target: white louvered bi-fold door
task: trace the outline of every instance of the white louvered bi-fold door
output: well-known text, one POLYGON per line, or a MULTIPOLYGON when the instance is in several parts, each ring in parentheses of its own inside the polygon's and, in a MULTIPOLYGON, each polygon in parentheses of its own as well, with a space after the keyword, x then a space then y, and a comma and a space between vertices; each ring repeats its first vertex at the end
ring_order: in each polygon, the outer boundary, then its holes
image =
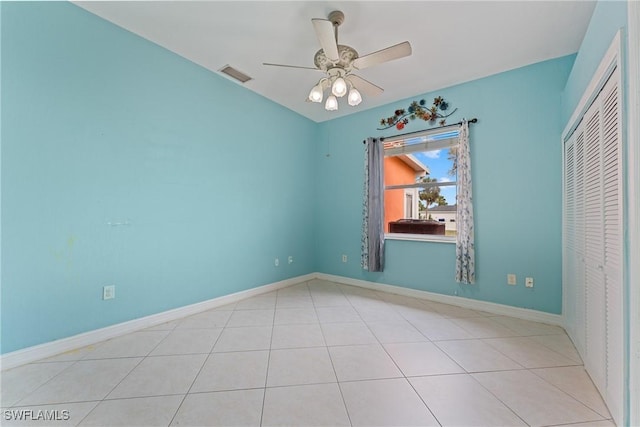
POLYGON ((564 191, 563 198, 564 220, 563 276, 567 291, 565 309, 568 330, 585 363, 585 367, 604 398, 616 422, 622 422, 624 374, 623 367, 623 329, 622 260, 623 252, 621 110, 621 105, 618 74, 614 72, 583 117, 575 131, 565 143, 564 152, 564 191))
POLYGON ((624 377, 624 342, 623 277, 623 208, 621 110, 621 99, 618 80, 610 79, 602 93, 602 148, 603 190, 604 262, 603 266, 605 282, 606 310, 606 399, 617 422, 622 422, 624 377))

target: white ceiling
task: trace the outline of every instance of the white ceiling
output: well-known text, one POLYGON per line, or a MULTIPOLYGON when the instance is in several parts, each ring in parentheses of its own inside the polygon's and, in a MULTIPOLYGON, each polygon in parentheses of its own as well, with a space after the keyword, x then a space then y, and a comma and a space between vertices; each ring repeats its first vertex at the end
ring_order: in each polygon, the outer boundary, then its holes
POLYGON ((583 38, 595 5, 593 1, 450 1, 284 1, 199 1, 73 2, 85 9, 215 72, 228 64, 254 78, 243 86, 302 115, 319 122, 526 65, 576 52, 583 38), (355 73, 386 90, 380 97, 366 97, 358 107, 347 106, 346 99, 339 100, 339 111, 327 112, 322 105, 305 101, 309 91, 322 75, 321 71, 268 67, 261 64, 269 62, 313 67, 313 57, 319 46, 311 22, 312 18, 326 18, 331 10, 342 10, 346 20, 339 28, 339 43, 351 46, 362 56, 406 40, 412 44, 412 56, 372 67, 355 73))

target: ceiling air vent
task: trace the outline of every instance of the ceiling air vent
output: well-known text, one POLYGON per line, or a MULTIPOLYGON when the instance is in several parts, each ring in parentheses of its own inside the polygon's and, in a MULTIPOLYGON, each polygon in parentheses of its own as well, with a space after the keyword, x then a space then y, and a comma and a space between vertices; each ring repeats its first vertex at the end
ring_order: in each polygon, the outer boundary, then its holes
POLYGON ((242 83, 246 83, 248 81, 252 79, 252 78, 238 70, 228 65, 223 66, 219 71, 224 74, 242 83))

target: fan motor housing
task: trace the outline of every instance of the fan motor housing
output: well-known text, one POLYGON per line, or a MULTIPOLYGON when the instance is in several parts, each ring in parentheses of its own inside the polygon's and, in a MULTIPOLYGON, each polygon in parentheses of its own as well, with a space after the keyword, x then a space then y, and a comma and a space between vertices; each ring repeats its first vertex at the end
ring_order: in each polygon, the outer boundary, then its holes
POLYGON ((335 63, 328 59, 325 54, 323 48, 317 51, 314 57, 314 63, 318 69, 326 72, 329 69, 338 67, 343 69, 347 72, 352 71, 352 62, 359 56, 356 50, 349 46, 343 45, 338 45, 339 60, 335 63))

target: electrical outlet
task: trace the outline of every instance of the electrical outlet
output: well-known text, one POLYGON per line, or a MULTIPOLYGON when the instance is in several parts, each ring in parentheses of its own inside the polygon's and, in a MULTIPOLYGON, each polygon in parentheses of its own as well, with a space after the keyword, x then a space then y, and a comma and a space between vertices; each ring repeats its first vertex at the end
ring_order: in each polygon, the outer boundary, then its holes
POLYGON ((111 286, 104 286, 103 289, 103 300, 106 300, 115 298, 115 286, 113 285, 109 285, 111 286))
POLYGON ((342 257, 342 261, 343 263, 347 263, 348 261, 348 256, 345 254, 343 254, 342 257))
POLYGON ((279 258, 275 258, 274 264, 277 268, 279 265, 279 258))
POLYGON ((294 260, 293 256, 289 256, 288 259, 288 264, 292 264, 294 261, 294 260))
POLYGON ((507 284, 510 285, 516 285, 517 283, 517 279, 515 274, 507 274, 507 284))
POLYGON ((533 288, 534 286, 534 279, 531 277, 526 277, 525 280, 525 286, 528 288, 533 288))

